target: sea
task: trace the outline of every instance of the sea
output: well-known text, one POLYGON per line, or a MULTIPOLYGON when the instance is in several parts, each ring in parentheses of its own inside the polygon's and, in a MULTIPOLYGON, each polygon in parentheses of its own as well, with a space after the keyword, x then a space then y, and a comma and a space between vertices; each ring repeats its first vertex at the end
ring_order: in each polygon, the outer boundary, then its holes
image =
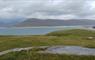
POLYGON ((80 26, 40 26, 38 27, 0 27, 0 35, 42 35, 52 32, 62 30, 75 29, 82 29, 86 27, 80 26))

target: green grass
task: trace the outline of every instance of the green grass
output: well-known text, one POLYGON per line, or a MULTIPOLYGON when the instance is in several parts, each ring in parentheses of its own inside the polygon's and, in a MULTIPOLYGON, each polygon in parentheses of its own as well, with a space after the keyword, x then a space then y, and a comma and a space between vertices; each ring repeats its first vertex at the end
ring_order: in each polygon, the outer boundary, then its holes
POLYGON ((11 53, 1 56, 0 55, 0 60, 95 60, 95 56, 81 56, 69 55, 61 54, 63 55, 53 54, 47 54, 35 53, 37 51, 24 51, 20 52, 15 52, 11 53))
POLYGON ((39 46, 44 46, 59 45, 73 45, 82 46, 86 47, 95 48, 95 37, 95 31, 84 30, 76 29, 77 30, 73 30, 61 31, 53 32, 45 35, 31 36, 0 36, 0 51, 1 51, 14 48, 24 47, 39 46), (89 36, 90 38, 90 36, 94 37, 93 39, 88 39, 89 36))
POLYGON ((47 34, 49 36, 74 36, 77 37, 75 36, 83 37, 87 37, 91 36, 95 37, 95 31, 93 30, 94 31, 90 30, 80 29, 73 29, 69 30, 65 30, 63 31, 64 30, 52 32, 47 34))
MULTIPOLYGON (((60 31, 52 32, 45 35, 29 36, 0 36, 0 51, 1 51, 14 48, 24 47, 39 46, 45 46, 60 45, 69 45, 82 46, 91 48, 95 48, 95 31, 85 30, 77 29, 73 29, 75 30, 70 30, 60 31), (88 39, 88 37, 93 37, 93 39, 88 39)), ((5 55, 1 56, 0 55, 0 60, 95 60, 95 56, 80 56, 70 55, 66 55, 62 54, 64 55, 52 54, 45 54, 35 53, 39 50, 41 49, 38 49, 34 50, 36 49, 28 51, 15 52, 9 53, 5 55)))

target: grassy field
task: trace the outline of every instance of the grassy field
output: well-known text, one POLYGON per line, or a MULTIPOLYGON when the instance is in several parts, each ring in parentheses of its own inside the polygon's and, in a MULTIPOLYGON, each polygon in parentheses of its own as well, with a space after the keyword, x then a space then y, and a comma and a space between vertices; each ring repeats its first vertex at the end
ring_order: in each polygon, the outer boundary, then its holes
MULTIPOLYGON (((73 29, 75 30, 58 31, 49 33, 45 35, 31 36, 0 36, 0 51, 1 51, 14 48, 24 47, 39 46, 45 46, 60 45, 66 45, 70 46, 68 45, 82 46, 91 48, 95 48, 95 31, 85 30, 77 29, 73 29), (90 40, 89 37, 92 37, 90 40)), ((35 49, 34 51, 27 51, 15 52, 11 53, 1 56, 0 55, 0 60, 95 60, 95 56, 81 56, 69 55, 65 55, 49 54, 43 54, 35 53, 35 49)))
POLYGON ((61 31, 53 32, 45 35, 37 36, 0 36, 0 51, 1 51, 14 48, 23 47, 39 46, 45 46, 60 45, 74 45, 88 47, 95 48, 95 31, 81 30, 77 29, 75 30, 61 31), (93 37, 93 39, 89 39, 88 37, 93 37))
POLYGON ((37 51, 23 51, 21 52, 15 52, 11 53, 1 56, 0 55, 0 60, 95 60, 95 56, 82 56, 70 55, 66 55, 62 54, 64 55, 52 54, 47 54, 35 53, 37 51))

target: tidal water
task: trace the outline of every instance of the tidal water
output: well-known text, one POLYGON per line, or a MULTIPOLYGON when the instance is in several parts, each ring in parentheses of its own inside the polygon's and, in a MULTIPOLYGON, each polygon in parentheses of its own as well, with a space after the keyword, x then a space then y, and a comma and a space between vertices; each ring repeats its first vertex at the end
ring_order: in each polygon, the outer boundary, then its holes
POLYGON ((60 30, 71 29, 82 28, 84 27, 78 26, 57 26, 59 27, 55 26, 53 27, 26 27, 22 28, 24 27, 18 27, 20 28, 17 27, 13 28, 15 27, 10 28, 6 27, 8 28, 0 28, 0 35, 41 35, 49 33, 55 31, 60 30))

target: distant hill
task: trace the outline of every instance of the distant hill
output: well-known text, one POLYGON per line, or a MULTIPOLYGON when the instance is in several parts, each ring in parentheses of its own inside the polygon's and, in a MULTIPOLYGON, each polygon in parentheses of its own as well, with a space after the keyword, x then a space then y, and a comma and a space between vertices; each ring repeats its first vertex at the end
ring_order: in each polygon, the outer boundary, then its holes
POLYGON ((0 18, 0 27, 11 27, 18 24, 23 21, 24 21, 24 18, 16 17, 18 18, 0 18))
POLYGON ((67 20, 53 19, 38 19, 34 18, 30 18, 22 22, 15 25, 17 27, 26 27, 39 26, 69 26, 82 25, 95 25, 95 20, 81 19, 75 19, 67 20))
POLYGON ((21 22, 9 22, 11 23, 0 22, 0 27, 12 27, 18 24, 19 23, 21 22))

